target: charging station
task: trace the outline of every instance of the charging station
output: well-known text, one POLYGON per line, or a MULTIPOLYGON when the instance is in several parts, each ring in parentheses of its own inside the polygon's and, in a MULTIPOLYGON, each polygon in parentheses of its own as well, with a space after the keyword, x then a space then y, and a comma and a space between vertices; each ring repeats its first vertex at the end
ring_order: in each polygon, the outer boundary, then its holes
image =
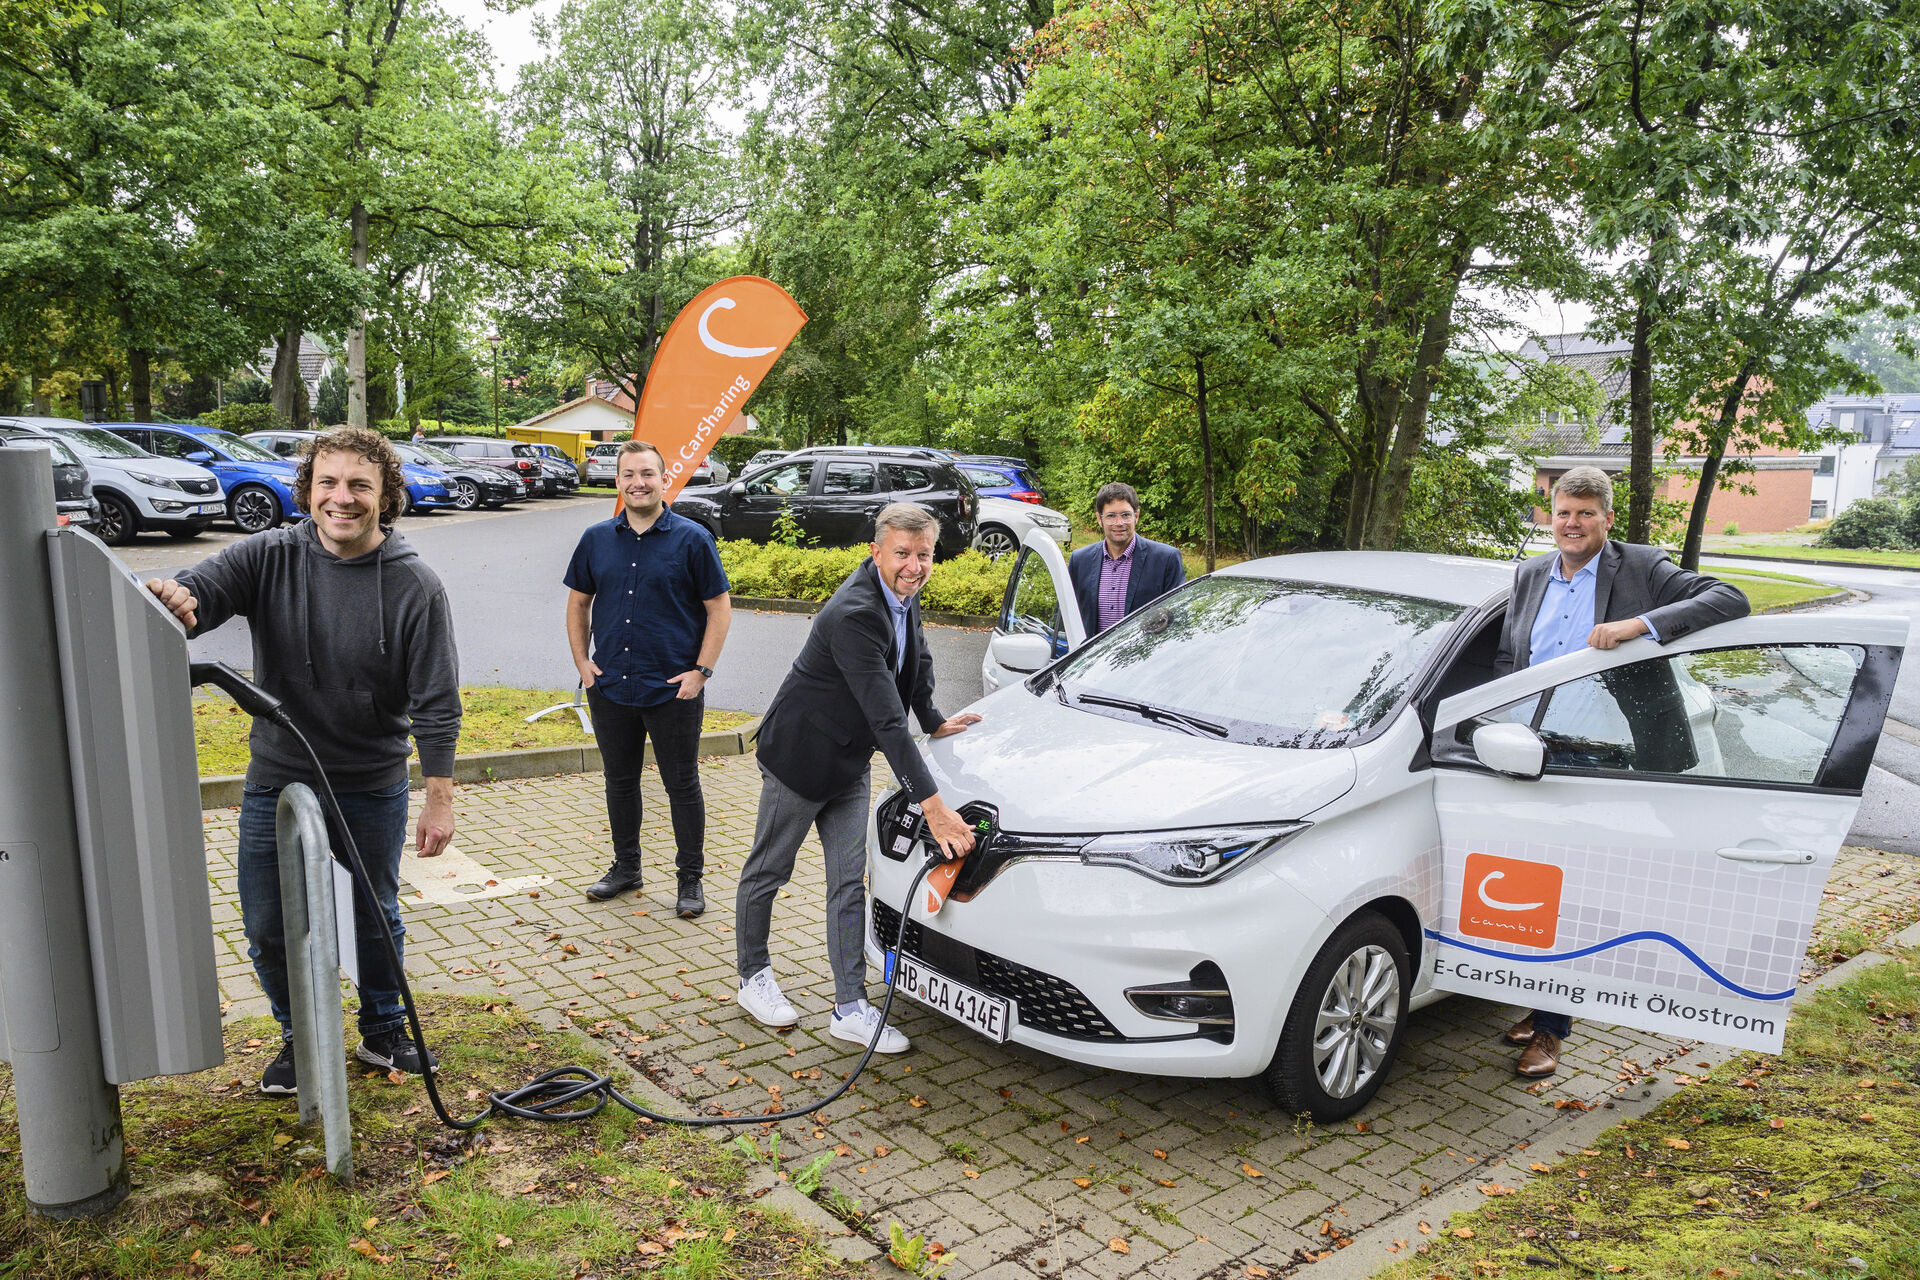
POLYGON ((189 685, 188 655, 180 626, 102 544, 84 531, 57 528, 51 470, 40 449, 0 449, 0 560, 9 589, 0 621, 0 941, 0 1053, 12 1068, 28 1204, 47 1218, 79 1218, 107 1212, 129 1193, 116 1086, 139 1079, 204 1070, 224 1061, 189 685))

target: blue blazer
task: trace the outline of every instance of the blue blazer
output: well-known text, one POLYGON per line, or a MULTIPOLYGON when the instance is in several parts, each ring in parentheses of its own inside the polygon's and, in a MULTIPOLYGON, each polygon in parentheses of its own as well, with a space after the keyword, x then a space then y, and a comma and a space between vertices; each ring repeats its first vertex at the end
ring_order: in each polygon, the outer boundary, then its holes
MULTIPOLYGON (((1129 614, 1145 604, 1185 582, 1184 564, 1177 548, 1137 535, 1124 610, 1129 614)), ((1090 638, 1099 632, 1098 590, 1105 544, 1103 540, 1074 551, 1069 558, 1069 575, 1087 634, 1090 638)))

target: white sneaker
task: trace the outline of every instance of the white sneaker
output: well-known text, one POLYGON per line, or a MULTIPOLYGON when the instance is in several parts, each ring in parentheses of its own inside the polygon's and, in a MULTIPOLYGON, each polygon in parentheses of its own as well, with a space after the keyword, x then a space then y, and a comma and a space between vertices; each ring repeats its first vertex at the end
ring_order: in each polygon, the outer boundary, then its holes
POLYGON ((910 1046, 909 1038, 893 1027, 882 1023, 880 1011, 863 1000, 854 1011, 844 1016, 835 1011, 830 1022, 829 1031, 832 1036, 863 1046, 873 1042, 877 1052, 891 1054, 904 1053, 910 1046))
POLYGON ((799 1022, 799 1014, 781 992, 772 970, 768 966, 740 985, 736 998, 738 1002, 751 1016, 764 1025, 777 1029, 792 1027, 799 1022))

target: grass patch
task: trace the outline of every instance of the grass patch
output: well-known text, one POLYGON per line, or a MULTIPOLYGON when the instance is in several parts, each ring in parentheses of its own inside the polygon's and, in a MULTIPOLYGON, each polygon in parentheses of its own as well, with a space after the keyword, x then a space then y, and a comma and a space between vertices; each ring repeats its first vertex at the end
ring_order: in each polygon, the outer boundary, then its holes
MULTIPOLYGON (((98 1222, 58 1224, 36 1218, 24 1207, 19 1152, 0 1149, 0 1276, 63 1280, 180 1275, 247 1279, 286 1276, 461 1276, 479 1280, 577 1276, 770 1277, 794 1280, 854 1275, 789 1218, 761 1211, 740 1188, 745 1171, 724 1149, 679 1127, 644 1125, 617 1107, 584 1124, 540 1125, 494 1120, 469 1139, 438 1126, 416 1081, 398 1085, 349 1069, 357 1180, 344 1189, 320 1171, 321 1131, 299 1127, 294 1100, 265 1098, 253 1091, 259 1071, 277 1048, 277 1031, 267 1019, 230 1024, 226 1066, 197 1075, 144 1082, 120 1089, 134 1197, 98 1222)), ((473 1111, 468 1093, 522 1080, 564 1062, 599 1060, 577 1037, 541 1031, 509 1007, 464 997, 427 996, 421 1010, 444 1067, 440 1085, 452 1108, 473 1111)), ((10 1071, 0 1066, 0 1127, 14 1125, 10 1071)))
POLYGON ((1699 1077, 1647 1117, 1610 1130, 1591 1147, 1554 1166, 1534 1164, 1542 1175, 1421 1237, 1425 1254, 1381 1272, 1381 1280, 1424 1280, 1526 1274, 1541 1264, 1596 1274, 1708 1280, 1773 1280, 1777 1277, 1920 1276, 1920 965, 1920 951, 1909 951, 1795 1007, 1783 1055, 1745 1054, 1699 1077))
POLYGON ((1711 575, 1737 587, 1747 596, 1754 611, 1803 603, 1825 597, 1844 594, 1840 588, 1791 575, 1714 569, 1711 575))
POLYGON ((1818 560, 1838 563, 1885 567, 1920 568, 1920 551, 1873 550, 1739 541, 1730 541, 1707 549, 1705 554, 1727 553, 1764 556, 1792 560, 1818 560))
MULTIPOLYGON (((457 750, 461 755, 529 747, 575 745, 592 741, 572 712, 557 712, 529 725, 523 717, 555 704, 572 700, 572 691, 536 690, 477 686, 462 688, 463 718, 457 750)), ((199 770, 204 775, 244 773, 250 757, 247 742, 252 719, 225 695, 210 695, 193 699, 199 770)), ((733 729, 755 718, 754 713, 708 709, 705 714, 705 730, 733 729)))

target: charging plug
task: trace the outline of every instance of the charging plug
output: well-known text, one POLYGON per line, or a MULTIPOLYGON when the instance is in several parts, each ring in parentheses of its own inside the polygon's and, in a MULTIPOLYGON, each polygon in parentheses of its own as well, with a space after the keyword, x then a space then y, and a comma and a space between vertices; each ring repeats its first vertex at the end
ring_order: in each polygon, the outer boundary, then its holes
POLYGON ((223 662, 190 662, 190 683, 194 686, 211 684, 226 692, 246 711, 257 716, 264 716, 277 721, 284 719, 286 713, 282 701, 245 678, 223 662))

